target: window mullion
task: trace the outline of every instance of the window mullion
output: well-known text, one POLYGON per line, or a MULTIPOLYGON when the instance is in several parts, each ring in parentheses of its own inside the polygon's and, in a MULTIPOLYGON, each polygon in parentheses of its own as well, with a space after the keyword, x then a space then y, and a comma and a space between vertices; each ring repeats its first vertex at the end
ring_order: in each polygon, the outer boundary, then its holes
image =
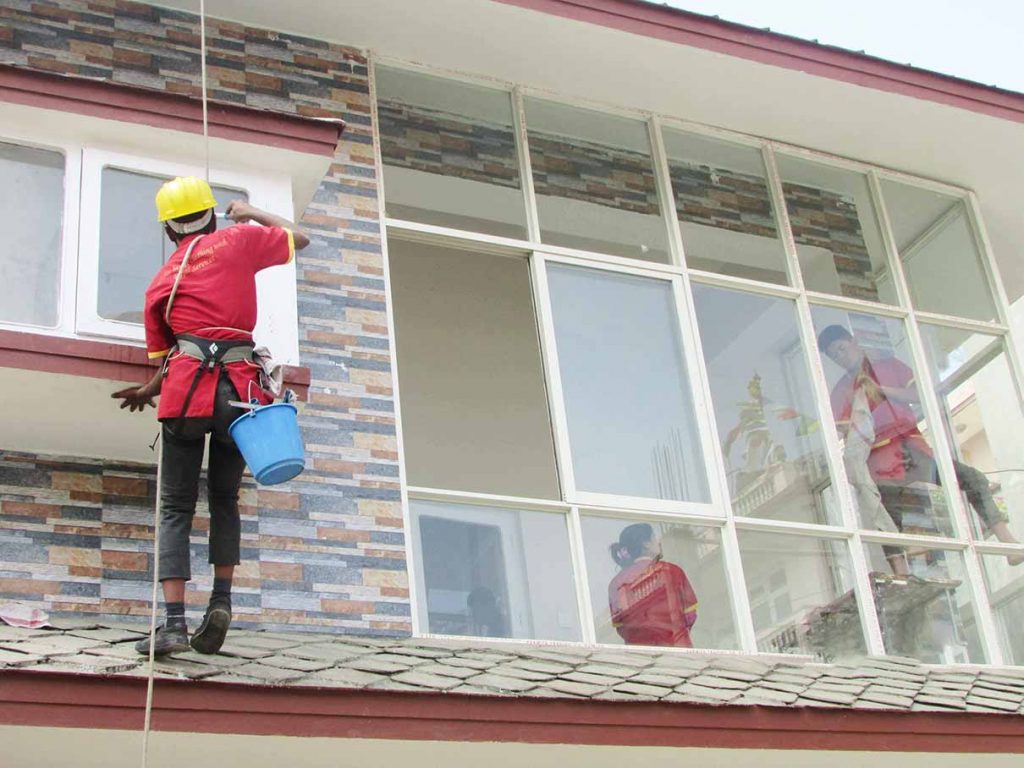
POLYGON ((776 227, 784 247, 789 284, 796 289, 803 292, 805 288, 800 267, 798 253, 786 205, 782 182, 773 150, 769 144, 764 144, 761 149, 762 158, 766 171, 766 180, 775 215, 776 227))
POLYGON ((541 242, 539 216, 535 193, 532 170, 532 165, 529 151, 528 134, 524 101, 521 87, 517 86, 511 92, 513 120, 515 131, 519 168, 526 211, 528 239, 537 243, 541 242))
POLYGON ((663 213, 662 217, 667 227, 668 240, 671 263, 685 269, 685 254, 671 180, 670 171, 659 118, 653 115, 648 121, 649 137, 652 150, 652 158, 658 196, 663 213))
MULTIPOLYGON (((906 321, 908 338, 926 418, 933 425, 930 431, 936 454, 936 460, 947 501, 950 505, 957 538, 971 542, 968 513, 953 466, 953 452, 935 393, 936 389, 924 350, 924 345, 917 319, 912 310, 906 321)), ((969 582, 969 589, 975 609, 977 625, 988 662, 1001 664, 1002 654, 993 614, 983 580, 977 554, 970 546, 964 554, 964 563, 969 582)), ((872 170, 868 175, 869 188, 879 219, 879 227, 895 279, 894 283, 900 303, 904 306, 913 309, 905 274, 896 246, 880 183, 876 173, 872 170)))
POLYGON ((582 639, 587 644, 596 644, 596 625, 593 607, 590 597, 589 579, 587 574, 585 552, 583 543, 582 526, 578 507, 573 506, 566 517, 569 533, 572 566, 574 572, 582 639))

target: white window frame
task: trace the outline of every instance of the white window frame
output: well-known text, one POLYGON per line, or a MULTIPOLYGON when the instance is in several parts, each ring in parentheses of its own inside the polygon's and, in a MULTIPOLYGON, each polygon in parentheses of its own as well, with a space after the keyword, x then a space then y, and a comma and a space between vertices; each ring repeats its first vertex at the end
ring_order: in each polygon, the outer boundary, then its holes
MULTIPOLYGON (((81 151, 81 203, 74 331, 77 335, 118 339, 139 343, 145 340, 143 324, 104 319, 98 313, 100 246, 100 226, 102 206, 102 176, 104 168, 114 168, 134 173, 168 177, 193 175, 203 179, 207 173, 202 167, 141 156, 85 147, 81 151)), ((256 336, 264 340, 281 362, 298 363, 295 267, 293 263, 279 268, 291 271, 289 280, 262 280, 257 276, 259 303, 264 309, 257 324, 256 336)), ((290 180, 286 176, 243 173, 211 166, 209 176, 210 183, 245 190, 252 205, 290 220, 293 216, 290 180)), ((158 225, 154 206, 154 227, 158 225)))

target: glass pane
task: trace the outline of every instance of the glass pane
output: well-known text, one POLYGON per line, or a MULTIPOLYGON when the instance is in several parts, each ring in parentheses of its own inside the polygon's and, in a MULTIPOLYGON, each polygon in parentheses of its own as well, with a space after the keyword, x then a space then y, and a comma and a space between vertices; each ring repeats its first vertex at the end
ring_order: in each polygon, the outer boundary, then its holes
POLYGON ((510 93, 383 67, 375 67, 375 72, 387 215, 391 217, 509 237, 526 238, 525 207, 519 171, 510 93))
POLYGON ((527 261, 390 239, 389 256, 401 394, 403 439, 408 481, 410 485, 525 497, 560 498, 539 344, 527 261))
POLYGON ((599 493, 700 502, 710 501, 705 466, 696 422, 672 286, 668 281, 552 264, 548 272, 559 364, 577 490, 599 493))
POLYGON ((884 179, 882 185, 883 195, 914 307, 920 310, 986 320, 996 320, 995 305, 989 289, 972 229, 964 203, 956 198, 884 179))
POLYGON ((894 532, 951 536, 954 532, 946 496, 942 491, 928 424, 921 405, 921 394, 903 323, 899 320, 815 306, 812 313, 831 396, 831 407, 841 441, 845 466, 863 528, 894 532))
POLYGON ((985 659, 977 632, 972 603, 960 553, 922 547, 867 544, 865 548, 871 574, 872 590, 887 653, 915 658, 927 663, 984 663, 985 659))
POLYGON ((59 295, 62 234, 62 216, 64 205, 64 159, 62 153, 0 143, 0 226, 4 230, 5 247, 0 254, 0 321, 52 327, 57 324, 59 295))
POLYGON ((565 515, 511 509, 412 500, 410 506, 418 550, 416 577, 422 594, 418 605, 426 632, 439 634, 579 641, 581 637, 565 515))
POLYGON ((810 290, 858 299, 896 304, 897 298, 866 179, 863 175, 778 154, 778 166, 783 182, 784 195, 805 285, 810 290))
POLYGON ((688 267, 779 284, 788 283, 784 251, 779 237, 761 155, 756 149, 666 129, 663 133, 675 203, 688 267))
POLYGON ((977 537, 989 536, 1005 543, 1017 543, 1014 531, 1024 529, 1024 471, 1021 466, 1024 455, 1024 418, 1001 338, 922 323, 921 330, 949 440, 954 449, 954 470, 967 507, 975 512, 970 517, 973 534, 977 537))
POLYGON ((529 148, 542 238, 545 243, 665 263, 669 261, 666 229, 660 210, 646 125, 639 121, 529 98, 526 103, 529 148))
POLYGON ((1006 662, 1013 665, 1024 666, 1024 634, 1021 630, 1024 625, 1024 570, 1014 565, 1020 565, 1018 557, 1011 562, 1006 556, 984 555, 981 560, 989 594, 989 599, 995 614, 998 634, 1006 662))
POLYGON ((853 590, 853 577, 846 542, 739 530, 739 541, 747 589, 757 641, 757 649, 764 652, 812 654, 825 661, 865 653, 862 625, 853 590))
POLYGON ((791 301, 694 284, 693 293, 734 513, 741 516, 841 525, 840 513, 831 502, 829 471, 811 387, 809 366, 799 337, 795 307, 791 301))
POLYGON ((719 529, 691 525, 637 522, 631 520, 585 516, 581 522, 591 601, 596 625, 596 638, 599 643, 728 649, 738 649, 719 529))
MULTIPOLYGON (((108 167, 102 170, 98 294, 98 314, 102 319, 141 324, 145 291, 156 272, 177 249, 166 236, 163 225, 156 220, 155 196, 160 187, 170 177, 159 177, 108 167)), ((249 200, 245 191, 211 184, 217 204, 216 213, 223 213, 229 202, 235 199, 249 200)), ((229 219, 218 218, 218 227, 232 225, 229 219)))

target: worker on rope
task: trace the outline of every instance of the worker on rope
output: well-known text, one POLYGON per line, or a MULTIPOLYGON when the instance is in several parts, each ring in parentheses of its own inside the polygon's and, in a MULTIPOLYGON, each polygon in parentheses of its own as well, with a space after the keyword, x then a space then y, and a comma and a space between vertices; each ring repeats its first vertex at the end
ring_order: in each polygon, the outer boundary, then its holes
MULTIPOLYGON (((146 384, 112 393, 132 412, 145 410, 159 394, 158 418, 162 424, 158 570, 167 614, 154 639, 155 656, 191 649, 201 653, 215 653, 222 646, 231 621, 231 585, 235 565, 240 563, 240 527, 238 494, 245 463, 227 427, 244 411, 229 402, 257 400, 262 406, 273 400, 260 384, 261 366, 254 359, 252 333, 257 317, 256 272, 292 261, 295 252, 309 245, 309 238, 288 221, 236 199, 228 205, 225 216, 239 225, 217 231, 216 201, 207 182, 188 176, 165 183, 156 195, 157 216, 177 249, 147 287, 144 312, 148 357, 165 361, 160 371, 146 384), (202 623, 189 640, 184 610, 185 584, 191 577, 189 544, 207 432, 210 436, 207 484, 210 516, 209 561, 214 567, 213 591, 202 623), (262 226, 244 226, 249 221, 262 226)), ((149 655, 149 637, 135 645, 139 653, 149 655)))

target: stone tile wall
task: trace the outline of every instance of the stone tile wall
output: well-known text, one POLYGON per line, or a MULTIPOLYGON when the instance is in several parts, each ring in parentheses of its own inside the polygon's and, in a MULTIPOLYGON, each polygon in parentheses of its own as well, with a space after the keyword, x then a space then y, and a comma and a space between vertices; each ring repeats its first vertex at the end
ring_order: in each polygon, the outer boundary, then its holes
MULTIPOLYGON (((411 630, 393 395, 367 67, 365 55, 355 48, 207 19, 209 93, 212 98, 285 113, 344 118, 348 125, 327 173, 301 221, 314 243, 297 256, 300 362, 311 369, 310 400, 301 416, 307 445, 307 470, 298 480, 274 492, 246 488, 243 545, 247 564, 239 574, 239 606, 248 618, 263 625, 328 626, 344 633, 403 635, 411 630)), ((0 599, 25 597, 52 611, 137 612, 148 559, 154 467, 127 467, 77 458, 56 459, 5 452, 0 460, 0 599)), ((55 73, 92 77, 195 97, 200 95, 199 24, 195 15, 122 0, 8 0, 0 6, 0 62, 55 73)), ((205 546, 195 541, 194 571, 204 574, 205 546)))

